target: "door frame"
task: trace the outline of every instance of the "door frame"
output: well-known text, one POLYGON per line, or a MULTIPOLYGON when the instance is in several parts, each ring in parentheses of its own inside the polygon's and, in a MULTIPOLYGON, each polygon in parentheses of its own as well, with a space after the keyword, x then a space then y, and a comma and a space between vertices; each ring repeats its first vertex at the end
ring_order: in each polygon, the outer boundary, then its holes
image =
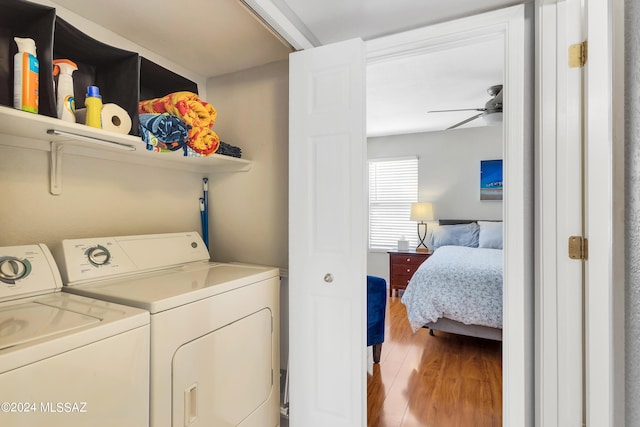
MULTIPOLYGON (((590 300, 594 322, 588 332, 590 339, 588 368, 593 374, 596 381, 591 385, 589 421, 605 421, 601 425, 621 425, 624 418, 624 306, 624 91, 624 0, 584 0, 590 11, 588 15, 589 64, 597 63, 590 81, 589 93, 592 117, 598 117, 587 131, 593 140, 600 137, 609 144, 601 148, 607 165, 596 178, 605 184, 587 195, 593 204, 606 203, 609 208, 598 223, 591 217, 593 227, 587 226, 587 234, 591 241, 588 275, 592 271, 609 286, 599 286, 594 281, 590 300), (608 119, 602 125, 602 117, 608 119)), ((280 32, 296 49, 308 49, 320 44, 293 26, 290 16, 273 6, 273 0, 246 0, 273 28, 284 28, 280 32)), ((512 349, 509 342, 509 365, 505 364, 505 375, 513 390, 523 378, 529 383, 535 370, 529 358, 533 351, 530 331, 512 349), (515 358, 517 352, 524 352, 526 359, 520 363, 515 358)), ((511 390, 516 392, 515 400, 508 396, 511 403, 517 403, 504 418, 504 425, 529 425, 518 421, 524 416, 528 423, 534 418, 530 408, 535 402, 537 423, 543 423, 548 409, 557 411, 557 398, 546 399, 551 407, 541 405, 540 401, 527 391, 511 390)), ((559 4, 566 0, 535 0, 536 26, 536 50, 548 58, 557 54, 556 27, 541 27, 537 20, 544 18, 546 6, 559 4)), ((536 120, 543 119, 539 104, 554 105, 556 98, 555 87, 539 86, 536 90, 536 120)), ((536 337, 537 355, 557 365, 557 346, 547 346, 536 337)), ((536 72, 554 72, 565 65, 560 61, 550 63, 540 56, 536 56, 536 72)), ((542 143, 556 143, 555 135, 542 131, 538 120, 536 130, 536 139, 542 143)), ((523 237, 533 242, 533 233, 522 229, 520 220, 516 234, 513 228, 504 231, 512 238, 523 237)), ((546 371, 550 366, 538 363, 535 368, 536 381, 549 375, 554 380, 554 370, 546 371)), ((546 226, 535 234, 537 239, 544 235, 551 241, 558 239, 555 228, 546 226)), ((545 275, 555 274, 557 267, 553 261, 542 266, 539 259, 534 268, 541 273, 543 266, 545 275)), ((530 288, 532 284, 527 281, 527 290, 509 296, 521 302, 524 295, 533 298, 530 288)), ((547 307, 548 301, 538 299, 539 313, 564 308, 555 306, 547 307)), ((521 325, 531 323, 534 314, 527 312, 519 315, 521 325)), ((522 195, 521 205, 529 207, 532 202, 533 194, 522 195)), ((546 319, 548 328, 557 328, 557 319, 546 319)), ((527 86, 527 99, 533 99, 533 91, 527 86)), ((532 142, 528 142, 526 150, 533 156, 532 142)), ((536 254, 544 251, 538 240, 536 254)), ((536 186, 540 185, 542 177, 537 175, 535 179, 536 186)), ((523 265, 523 254, 518 254, 519 265, 523 265)), ((532 174, 525 172, 524 180, 531 179, 532 174)), ((527 260, 527 278, 532 267, 527 260)), ((525 111, 526 118, 532 118, 533 114, 525 111)), ((532 225, 532 221, 526 219, 525 224, 532 225)), ((526 71, 532 72, 533 64, 526 71)))
MULTIPOLYGON (((503 294, 504 319, 503 338, 503 426, 531 427, 534 422, 534 361, 533 262, 534 256, 533 201, 533 41, 531 24, 532 6, 518 5, 507 8, 372 40, 366 42, 367 62, 390 60, 404 56, 422 53, 431 49, 441 49, 490 37, 503 37, 505 50, 505 103, 516 108, 507 108, 503 115, 503 149, 505 162, 504 171, 505 186, 503 206, 504 234, 504 281, 506 285, 503 294)), ((285 18, 278 14, 271 15, 267 12, 261 17, 274 26, 285 18)), ((269 0, 251 0, 252 3, 269 3, 269 0)), ((299 43, 306 48, 313 44, 299 43)))
POLYGON ((564 113, 554 108, 564 105, 555 85, 562 85, 557 77, 569 74, 567 60, 568 45, 588 39, 588 57, 585 69, 584 123, 585 143, 585 236, 589 242, 588 258, 585 262, 584 311, 585 346, 584 359, 581 351, 560 352, 559 345, 565 339, 556 313, 569 308, 556 297, 567 283, 555 281, 561 264, 567 261, 566 236, 557 228, 566 212, 556 210, 555 192, 563 185, 560 177, 545 187, 542 168, 538 169, 538 180, 545 194, 538 211, 541 216, 550 216, 549 226, 540 226, 539 264, 536 268, 541 272, 539 310, 540 333, 537 337, 537 413, 540 425, 559 426, 584 422, 588 426, 623 426, 625 417, 624 302, 624 80, 624 0, 571 2, 566 0, 536 0, 538 49, 537 65, 539 105, 538 116, 539 162, 554 163, 543 153, 553 151, 564 142, 556 131, 554 124, 566 119, 564 113), (584 364, 584 412, 582 420, 570 419, 558 395, 573 393, 572 399, 580 398, 581 391, 572 384, 557 382, 557 371, 573 360, 584 364), (566 26, 582 26, 581 39, 563 40, 566 26))
POLYGON ((586 266, 585 300, 586 362, 586 426, 624 426, 625 416, 625 363, 624 326, 625 310, 624 173, 625 168, 624 107, 624 0, 585 0, 586 34, 589 43, 586 67, 586 166, 587 170, 586 215, 586 236, 589 240, 589 253, 586 266))
POLYGON ((504 39, 505 59, 504 79, 506 108, 503 117, 503 138, 504 174, 505 183, 503 207, 504 232, 503 349, 503 424, 507 426, 533 426, 534 395, 533 378, 534 349, 533 300, 533 120, 533 103, 526 100, 533 100, 532 44, 532 33, 525 20, 526 8, 524 4, 372 40, 366 42, 368 64, 408 57, 467 44, 491 38, 500 38, 504 39))
POLYGON ((568 258, 567 243, 569 236, 579 236, 583 234, 582 148, 581 124, 582 69, 567 67, 568 46, 584 40, 580 0, 541 0, 536 11, 536 32, 538 39, 538 48, 536 52, 536 83, 538 95, 536 130, 538 142, 536 153, 536 180, 537 186, 536 221, 537 235, 536 260, 536 307, 536 391, 537 415, 540 425, 555 427, 578 424, 583 417, 583 326, 582 305, 583 261, 568 258))

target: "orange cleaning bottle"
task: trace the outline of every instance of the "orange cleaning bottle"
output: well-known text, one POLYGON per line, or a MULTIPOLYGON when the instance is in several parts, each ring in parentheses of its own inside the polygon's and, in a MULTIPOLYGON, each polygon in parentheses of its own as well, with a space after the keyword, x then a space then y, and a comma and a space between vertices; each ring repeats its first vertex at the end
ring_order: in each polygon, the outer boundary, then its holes
POLYGON ((14 108, 38 114, 39 90, 39 62, 36 55, 36 48, 34 39, 13 37, 18 47, 18 52, 14 57, 14 108))

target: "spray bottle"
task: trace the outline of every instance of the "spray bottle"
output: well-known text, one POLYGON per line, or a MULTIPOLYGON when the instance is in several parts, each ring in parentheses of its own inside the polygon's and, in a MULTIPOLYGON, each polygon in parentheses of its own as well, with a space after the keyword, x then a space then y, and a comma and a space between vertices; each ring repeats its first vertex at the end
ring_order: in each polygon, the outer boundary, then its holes
POLYGON ((102 126, 101 111, 102 113, 102 98, 99 92, 99 88, 95 86, 88 86, 87 91, 85 102, 86 110, 86 115, 85 124, 92 127, 101 128, 102 126))
POLYGON ((13 37, 18 47, 18 52, 14 57, 14 108, 38 114, 39 80, 39 62, 36 55, 36 48, 34 39, 13 37))
POLYGON ((62 120, 73 123, 75 123, 75 103, 72 72, 78 69, 77 65, 73 62, 67 59, 59 59, 57 60, 53 60, 54 69, 53 70, 53 75, 58 76, 57 89, 57 117, 62 120))

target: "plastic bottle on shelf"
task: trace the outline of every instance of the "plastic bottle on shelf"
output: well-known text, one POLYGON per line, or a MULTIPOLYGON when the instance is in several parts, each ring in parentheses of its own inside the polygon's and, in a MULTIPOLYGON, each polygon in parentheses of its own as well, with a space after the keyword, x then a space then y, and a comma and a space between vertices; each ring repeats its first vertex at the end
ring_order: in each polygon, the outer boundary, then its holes
POLYGON ((93 127, 100 128, 102 127, 101 120, 102 98, 99 92, 99 88, 95 86, 88 86, 87 93, 85 101, 86 111, 86 115, 85 124, 93 127))
POLYGON ((58 76, 57 89, 57 117, 62 120, 73 123, 76 121, 75 114, 75 103, 72 72, 78 69, 77 65, 73 62, 67 59, 56 59, 58 60, 53 60, 54 70, 53 72, 54 76, 58 76))
POLYGON ((36 48, 34 40, 30 38, 25 38, 13 37, 19 49, 14 58, 14 108, 38 114, 39 90, 39 62, 36 55, 36 48))

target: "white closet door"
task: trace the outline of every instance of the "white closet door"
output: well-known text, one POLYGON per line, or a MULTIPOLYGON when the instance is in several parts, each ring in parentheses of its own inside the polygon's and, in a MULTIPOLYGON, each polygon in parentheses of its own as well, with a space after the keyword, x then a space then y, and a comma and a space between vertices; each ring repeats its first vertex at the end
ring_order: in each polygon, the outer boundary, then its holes
POLYGON ((290 426, 295 427, 357 427, 366 425, 366 315, 366 192, 365 93, 365 51, 363 41, 356 39, 294 53, 290 58, 289 238, 290 392, 290 426))

